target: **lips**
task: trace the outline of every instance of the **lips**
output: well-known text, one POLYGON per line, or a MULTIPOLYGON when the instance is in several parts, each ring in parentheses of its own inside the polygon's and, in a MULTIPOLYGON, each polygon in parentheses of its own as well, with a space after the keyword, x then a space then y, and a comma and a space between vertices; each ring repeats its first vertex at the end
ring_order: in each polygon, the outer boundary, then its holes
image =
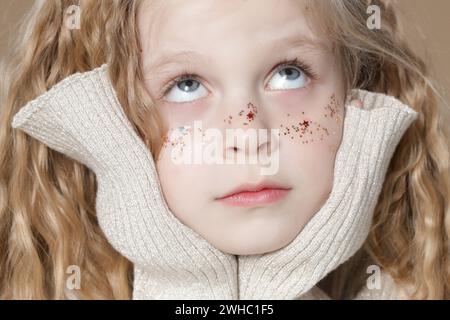
POLYGON ((246 207, 267 205, 278 201, 285 197, 289 193, 292 188, 283 186, 273 183, 269 183, 264 183, 256 184, 246 184, 242 185, 223 196, 219 198, 216 198, 216 200, 228 205, 246 207))

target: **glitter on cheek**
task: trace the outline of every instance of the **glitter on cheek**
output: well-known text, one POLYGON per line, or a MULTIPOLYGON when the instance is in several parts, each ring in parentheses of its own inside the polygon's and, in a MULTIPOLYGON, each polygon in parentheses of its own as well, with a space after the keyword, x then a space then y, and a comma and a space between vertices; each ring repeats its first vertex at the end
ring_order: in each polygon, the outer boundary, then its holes
POLYGON ((190 133, 191 129, 191 126, 181 126, 179 127, 170 129, 165 136, 163 142, 163 148, 167 148, 171 147, 177 151, 180 156, 183 154, 184 149, 186 146, 186 139, 190 133))
POLYGON ((338 103, 336 99, 336 95, 333 93, 330 98, 330 100, 328 104, 324 107, 325 111, 324 116, 326 118, 336 119, 335 120, 338 124, 342 122, 342 119, 340 113, 341 108, 339 103, 338 103))
POLYGON ((228 117, 229 118, 224 119, 223 122, 230 124, 231 124, 233 118, 230 114, 228 117))
MULTIPOLYGON (((248 103, 247 106, 246 120, 247 122, 242 123, 245 125, 247 125, 254 120, 255 117, 258 112, 257 107, 251 103, 248 103)), ((238 114, 241 116, 243 115, 243 110, 240 110, 242 111, 238 114)))
MULTIPOLYGON (((282 131, 282 135, 293 140, 295 138, 299 138, 303 144, 309 144, 314 142, 315 138, 322 142, 331 135, 336 135, 335 130, 330 134, 330 130, 318 121, 313 121, 302 112, 302 117, 297 123, 284 123, 279 126, 282 131)), ((324 108, 326 112, 322 115, 324 120, 335 119, 338 124, 342 121, 339 113, 340 111, 340 106, 336 100, 335 94, 331 95, 329 103, 324 108)), ((289 112, 286 117, 290 117, 289 112)))
MULTIPOLYGON (((250 103, 247 104, 247 108, 245 109, 240 110, 238 114, 238 117, 244 117, 245 115, 245 121, 244 119, 243 125, 247 125, 254 120, 258 112, 258 108, 250 102, 250 103)), ((227 118, 222 121, 231 125, 233 118, 230 114, 227 118)))
POLYGON ((300 138, 303 144, 311 143, 314 142, 313 129, 313 125, 320 126, 317 122, 313 121, 306 117, 303 117, 299 122, 295 123, 284 124, 280 124, 280 128, 282 131, 283 136, 286 136, 292 140, 296 138, 300 138))
POLYGON ((254 117, 254 113, 251 111, 249 112, 248 112, 247 116, 247 120, 249 121, 253 121, 254 117))

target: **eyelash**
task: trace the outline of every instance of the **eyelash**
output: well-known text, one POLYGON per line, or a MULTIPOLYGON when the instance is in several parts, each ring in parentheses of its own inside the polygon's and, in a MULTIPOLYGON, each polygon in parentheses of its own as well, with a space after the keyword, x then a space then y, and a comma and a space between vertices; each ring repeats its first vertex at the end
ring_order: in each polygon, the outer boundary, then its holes
MULTIPOLYGON (((293 66, 301 70, 306 76, 312 80, 317 79, 317 74, 312 70, 311 66, 296 58, 292 59, 285 59, 278 63, 271 71, 272 72, 277 69, 281 69, 288 66, 293 66)), ((168 82, 164 87, 161 94, 159 100, 166 96, 173 87, 177 84, 185 80, 192 80, 199 81, 198 76, 186 70, 184 70, 181 75, 176 77, 168 82)))
POLYGON ((181 75, 169 81, 167 85, 163 88, 161 96, 160 94, 160 99, 166 96, 169 92, 177 83, 190 79, 198 81, 198 77, 194 74, 190 73, 190 72, 186 70, 184 71, 183 71, 181 75))
POLYGON ((287 59, 283 60, 276 65, 271 71, 271 72, 274 70, 284 68, 282 67, 292 66, 296 67, 306 74, 306 76, 313 80, 317 79, 317 74, 313 71, 311 66, 308 64, 304 62, 299 60, 298 58, 293 58, 295 59, 287 59))

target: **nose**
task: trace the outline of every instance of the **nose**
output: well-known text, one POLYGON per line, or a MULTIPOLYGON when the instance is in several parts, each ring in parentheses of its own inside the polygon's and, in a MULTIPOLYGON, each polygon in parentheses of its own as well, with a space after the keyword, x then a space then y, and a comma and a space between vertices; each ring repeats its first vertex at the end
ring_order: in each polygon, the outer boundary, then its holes
POLYGON ((270 121, 267 116, 265 110, 265 106, 260 101, 254 100, 241 100, 237 106, 236 104, 228 108, 226 107, 222 109, 226 111, 224 121, 225 136, 224 153, 225 158, 230 159, 235 159, 240 156, 251 159, 255 159, 263 155, 270 155, 274 148, 278 147, 278 141, 275 141, 278 136, 274 134, 269 125, 270 121))

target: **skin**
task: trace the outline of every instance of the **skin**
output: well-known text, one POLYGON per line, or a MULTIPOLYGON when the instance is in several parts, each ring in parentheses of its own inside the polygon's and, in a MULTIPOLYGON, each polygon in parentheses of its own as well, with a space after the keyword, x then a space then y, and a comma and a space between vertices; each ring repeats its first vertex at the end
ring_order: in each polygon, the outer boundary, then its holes
MULTIPOLYGON (((157 161, 157 168, 166 201, 175 216, 217 248, 225 252, 238 255, 259 254, 277 250, 290 243, 325 202, 331 191, 336 152, 341 142, 344 116, 342 78, 329 43, 315 34, 306 21, 307 12, 301 0, 229 0, 192 1, 170 0, 145 1, 138 14, 143 69, 147 91, 158 109, 166 126, 171 129, 193 124, 194 120, 202 121, 203 129, 215 128, 223 132, 228 128, 280 129, 279 154, 279 169, 275 175, 261 176, 258 164, 236 164, 230 165, 208 164, 175 164, 171 157, 171 149, 177 147, 168 142, 163 148, 157 161), (292 188, 287 196, 275 203, 252 207, 233 207, 216 200, 243 183, 256 183, 267 180, 292 188), (184 90, 175 85, 167 95, 162 95, 164 86, 172 79, 182 74, 185 70, 197 76, 193 79, 198 88, 188 89, 187 101, 179 102, 184 90), (277 66, 282 60, 295 58, 306 63, 315 74, 313 79, 293 65, 277 66), (273 79, 280 79, 280 72, 294 72, 294 78, 276 85, 273 79), (189 60, 187 55, 179 55, 175 61, 170 55, 184 50, 196 51, 198 55, 189 60), (246 110, 250 102, 258 110, 250 122, 242 110, 246 110), (289 47, 289 37, 302 37, 310 40, 289 47), (163 65, 159 62, 162 58, 173 62, 163 65), (310 124, 305 130, 305 121, 310 124)), ((266 152, 270 145, 261 140, 252 153, 266 152)), ((226 146, 231 153, 247 152, 236 146, 226 146)))

